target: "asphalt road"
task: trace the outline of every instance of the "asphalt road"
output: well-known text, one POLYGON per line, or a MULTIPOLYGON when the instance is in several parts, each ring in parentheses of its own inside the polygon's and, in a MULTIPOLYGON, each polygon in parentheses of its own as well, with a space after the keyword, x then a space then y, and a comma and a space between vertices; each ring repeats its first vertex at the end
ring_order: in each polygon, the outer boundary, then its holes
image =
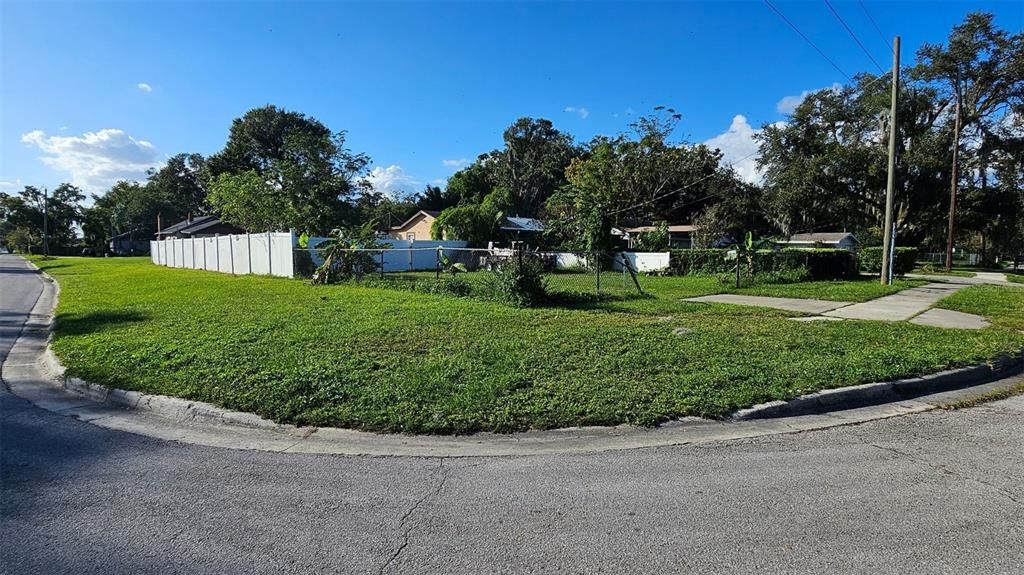
MULTIPOLYGON (((461 459, 323 456, 228 450, 167 442, 105 429, 42 410, 0 390, 0 573, 674 573, 678 572, 893 573, 1020 573, 1024 558, 1024 396, 962 411, 937 411, 814 432, 711 444, 578 455, 461 459)), ((0 255, 0 313, 4 321, 3 346, 32 297, 31 276, 11 270, 21 263, 0 255)))

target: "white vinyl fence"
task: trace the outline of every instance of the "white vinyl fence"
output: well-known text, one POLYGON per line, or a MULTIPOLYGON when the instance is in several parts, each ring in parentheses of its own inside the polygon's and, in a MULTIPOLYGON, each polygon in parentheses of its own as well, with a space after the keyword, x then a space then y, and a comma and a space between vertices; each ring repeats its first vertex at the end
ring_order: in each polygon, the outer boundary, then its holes
POLYGON ((151 241, 151 258, 154 264, 170 267, 197 269, 242 275, 249 274, 294 277, 293 247, 295 243, 295 235, 287 232, 268 232, 253 234, 236 234, 219 236, 151 241))
MULTIPOLYGON (((439 253, 457 260, 456 249, 465 247, 468 242, 455 240, 420 240, 416 241, 392 239, 383 239, 381 243, 385 243, 391 247, 381 250, 368 250, 378 260, 378 254, 383 256, 382 269, 384 273, 433 270, 437 269, 439 253)), ((306 249, 315 267, 323 263, 324 254, 316 248, 330 239, 325 237, 312 237, 308 240, 306 249)))

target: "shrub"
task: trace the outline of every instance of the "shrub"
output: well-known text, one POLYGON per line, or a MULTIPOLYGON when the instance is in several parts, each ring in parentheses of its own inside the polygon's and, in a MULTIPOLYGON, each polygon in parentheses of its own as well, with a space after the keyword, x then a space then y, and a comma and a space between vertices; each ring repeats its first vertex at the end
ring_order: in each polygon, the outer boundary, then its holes
POLYGON ((460 278, 453 276, 447 276, 436 280, 419 281, 415 283, 414 291, 438 295, 449 295, 457 297, 462 297, 469 296, 472 290, 470 283, 460 278))
POLYGON ((785 261, 784 265, 776 267, 773 271, 780 271, 786 269, 792 270, 801 267, 805 269, 810 279, 815 280, 829 280, 855 278, 858 274, 857 256, 848 250, 824 248, 815 249, 787 248, 778 252, 785 261))
MULTIPOLYGON (((752 255, 753 274, 803 271, 808 279, 820 280, 843 279, 857 276, 857 257, 848 250, 787 248, 779 251, 769 250, 759 250, 752 255)), ((727 249, 692 249, 690 250, 674 250, 670 252, 670 269, 673 273, 683 275, 711 275, 724 274, 734 270, 735 260, 726 261, 727 249)), ((791 273, 789 277, 798 277, 791 273)), ((744 276, 750 273, 746 270, 744 276)))
MULTIPOLYGON (((918 253, 917 248, 909 247, 896 247, 893 269, 896 275, 903 275, 913 270, 916 264, 918 253)), ((869 247, 861 249, 859 253, 860 265, 860 269, 868 273, 881 273, 882 261, 882 247, 869 247)))
POLYGON ((492 290, 494 298, 504 303, 518 307, 531 307, 545 300, 547 295, 547 286, 543 275, 544 271, 543 263, 539 258, 525 257, 514 257, 498 263, 488 281, 488 287, 492 290))
POLYGON ((732 268, 734 264, 726 261, 727 249, 689 249, 687 250, 670 250, 670 270, 674 273, 680 275, 711 275, 725 272, 732 268))

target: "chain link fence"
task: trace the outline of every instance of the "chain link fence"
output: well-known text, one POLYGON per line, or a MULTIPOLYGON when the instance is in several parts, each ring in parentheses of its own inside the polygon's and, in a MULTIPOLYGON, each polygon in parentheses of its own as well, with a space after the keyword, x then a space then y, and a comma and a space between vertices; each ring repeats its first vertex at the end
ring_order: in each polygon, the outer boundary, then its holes
MULTIPOLYGON (((432 283, 456 281, 466 283, 473 292, 485 295, 497 272, 504 266, 528 264, 538 267, 543 275, 546 292, 553 296, 563 295, 624 296, 643 293, 642 279, 629 259, 618 253, 543 251, 517 248, 413 247, 414 248, 334 249, 339 255, 333 265, 345 267, 342 280, 376 286, 432 292, 432 283)), ((317 269, 323 266, 331 250, 310 247, 295 249, 296 277, 312 278, 317 269)))

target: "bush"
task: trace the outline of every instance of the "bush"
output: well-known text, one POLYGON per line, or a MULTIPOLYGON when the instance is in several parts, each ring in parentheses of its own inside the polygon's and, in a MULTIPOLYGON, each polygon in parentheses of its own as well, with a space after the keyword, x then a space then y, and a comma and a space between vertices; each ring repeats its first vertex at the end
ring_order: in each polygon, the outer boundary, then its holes
POLYGON ((416 282, 414 291, 438 295, 449 295, 457 297, 462 297, 469 296, 472 290, 470 283, 463 279, 453 276, 447 276, 436 280, 420 281, 416 282))
MULTIPOLYGON (((893 269, 896 275, 903 275, 913 270, 916 265, 918 254, 917 248, 909 247, 896 247, 893 269)), ((868 273, 873 273, 877 274, 881 273, 883 248, 879 247, 870 247, 861 249, 859 253, 860 265, 860 269, 868 273)))
POLYGON ((504 303, 518 307, 531 307, 544 301, 547 296, 547 286, 543 275, 544 271, 543 263, 539 258, 525 257, 513 257, 497 265, 488 281, 488 287, 492 290, 494 298, 504 303))
MULTIPOLYGON (((779 251, 767 250, 757 251, 753 256, 753 270, 743 270, 745 276, 751 271, 756 275, 768 273, 789 273, 789 277, 801 277, 816 280, 846 279, 857 275, 857 257, 848 250, 787 248, 779 251)), ((735 269, 735 260, 727 261, 725 256, 729 250, 723 249, 692 249, 670 251, 670 269, 673 273, 681 275, 714 275, 727 273, 735 269)))
POLYGON ((683 275, 711 275, 725 272, 733 268, 734 263, 725 261, 728 250, 722 249, 690 249, 686 250, 671 250, 669 268, 674 274, 683 275))

